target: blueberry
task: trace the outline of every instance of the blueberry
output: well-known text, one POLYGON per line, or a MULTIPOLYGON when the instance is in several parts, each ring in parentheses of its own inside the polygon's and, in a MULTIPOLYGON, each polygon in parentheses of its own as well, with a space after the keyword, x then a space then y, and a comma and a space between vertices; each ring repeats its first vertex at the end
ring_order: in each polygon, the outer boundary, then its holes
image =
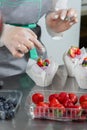
POLYGON ((4 107, 2 105, 0 108, 0 111, 4 111, 4 107))
POLYGON ((49 64, 50 63, 46 62, 45 66, 48 66, 49 64))
POLYGON ((10 104, 6 103, 4 105, 4 110, 9 110, 9 105, 10 104))
POLYGON ((16 100, 18 99, 14 99, 13 102, 14 107, 16 107, 18 101, 16 100))
POLYGON ((9 103, 9 110, 13 110, 15 108, 12 102, 10 105, 9 103))
POLYGON ((6 98, 4 96, 0 96, 0 101, 2 102, 6 101, 6 98))
POLYGON ((6 111, 5 114, 6 119, 10 120, 11 119, 14 117, 14 112, 12 111, 6 111))
POLYGON ((9 97, 0 96, 0 119, 8 119, 8 120, 13 118, 15 114, 14 111, 15 108, 17 104, 17 100, 18 102, 17 98, 9 97))
POLYGON ((2 106, 4 106, 2 101, 1 103, 0 101, 0 111, 3 111, 4 109, 4 107, 2 106))
POLYGON ((1 112, 0 115, 0 119, 4 119, 3 120, 7 117, 5 117, 5 112, 1 112))

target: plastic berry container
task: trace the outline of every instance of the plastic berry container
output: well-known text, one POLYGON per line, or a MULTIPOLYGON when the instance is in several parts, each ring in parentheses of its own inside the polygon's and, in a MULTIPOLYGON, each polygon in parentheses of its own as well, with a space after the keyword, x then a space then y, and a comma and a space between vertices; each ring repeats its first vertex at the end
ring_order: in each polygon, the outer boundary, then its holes
POLYGON ((22 97, 22 92, 17 90, 0 90, 0 119, 5 120, 9 120, 13 119, 20 105, 22 97))
MULTIPOLYGON (((26 111, 29 117, 29 118, 36 119, 45 119, 59 121, 82 121, 87 120, 87 109, 83 109, 80 103, 80 98, 81 96, 86 94, 85 92, 79 93, 81 92, 71 92, 51 90, 38 90, 34 91, 31 91, 27 97, 26 99, 25 106, 26 111), (48 106, 47 108, 47 105, 49 101, 49 96, 55 94, 55 95, 57 94, 59 95, 61 93, 67 93, 69 95, 70 93, 74 93, 78 98, 77 99, 77 104, 76 102, 75 107, 60 107, 60 105, 54 106, 48 106), (42 94, 44 98, 44 101, 42 99, 41 103, 35 104, 32 100, 33 95, 38 94, 36 93, 42 94), (43 101, 45 104, 46 105, 43 105, 43 101)), ((63 99, 65 99, 64 97, 63 99)))

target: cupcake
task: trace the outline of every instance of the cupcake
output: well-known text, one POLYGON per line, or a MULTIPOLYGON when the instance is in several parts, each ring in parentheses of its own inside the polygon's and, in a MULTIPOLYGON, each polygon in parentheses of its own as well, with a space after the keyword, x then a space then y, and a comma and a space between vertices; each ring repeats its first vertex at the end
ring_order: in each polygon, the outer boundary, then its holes
POLYGON ((80 88, 85 89, 87 89, 87 57, 85 57, 82 62, 81 64, 77 65, 77 67, 75 69, 75 77, 78 84, 80 88))
POLYGON ((26 72, 35 83, 37 86, 44 87, 49 86, 51 84, 54 77, 57 71, 58 67, 58 63, 54 62, 51 57, 51 59, 47 59, 49 58, 43 60, 42 58, 38 58, 36 61, 32 59, 29 59, 29 61, 27 65, 26 72))
POLYGON ((64 65, 65 65, 68 75, 68 76, 73 77, 75 76, 74 72, 74 68, 78 65, 76 64, 81 64, 82 61, 86 54, 86 52, 85 48, 79 49, 78 47, 72 46, 68 49, 69 50, 65 52, 63 56, 64 65))

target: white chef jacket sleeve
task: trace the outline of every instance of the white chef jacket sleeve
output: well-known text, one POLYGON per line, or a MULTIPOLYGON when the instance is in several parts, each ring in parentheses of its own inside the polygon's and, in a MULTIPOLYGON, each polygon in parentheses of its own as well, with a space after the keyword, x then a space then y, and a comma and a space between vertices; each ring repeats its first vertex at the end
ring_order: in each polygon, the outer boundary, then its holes
MULTIPOLYGON (((54 10, 67 9, 67 4, 68 0, 53 0, 53 5, 56 6, 52 8, 54 8, 54 10)), ((63 36, 63 32, 59 33, 53 32, 46 24, 46 27, 47 31, 52 38, 56 40, 58 40, 62 38, 63 36)))

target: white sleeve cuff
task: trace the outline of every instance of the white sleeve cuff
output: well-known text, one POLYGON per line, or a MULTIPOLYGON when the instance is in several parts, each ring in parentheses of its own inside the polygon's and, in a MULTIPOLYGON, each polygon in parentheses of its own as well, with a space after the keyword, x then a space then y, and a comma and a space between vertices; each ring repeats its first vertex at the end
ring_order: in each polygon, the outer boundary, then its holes
POLYGON ((46 27, 48 34, 53 38, 51 39, 58 40, 62 39, 63 35, 63 32, 58 33, 54 32, 46 25, 46 27))

